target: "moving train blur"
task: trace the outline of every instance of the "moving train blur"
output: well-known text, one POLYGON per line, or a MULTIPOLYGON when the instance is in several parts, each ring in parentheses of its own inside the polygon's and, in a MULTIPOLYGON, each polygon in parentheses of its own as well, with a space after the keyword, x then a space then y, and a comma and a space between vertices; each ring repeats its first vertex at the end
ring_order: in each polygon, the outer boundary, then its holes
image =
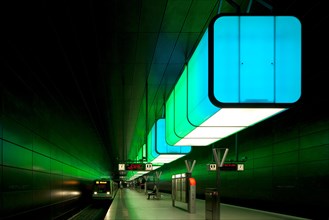
MULTIPOLYGON (((149 191, 156 182, 160 192, 171 193, 173 175, 187 173, 189 164, 195 161, 191 174, 196 182, 196 197, 204 200, 206 188, 219 188, 221 202, 246 207, 314 219, 329 219, 329 145, 328 82, 329 64, 328 8, 325 1, 317 0, 312 1, 230 0, 175 0, 47 1, 17 1, 6 1, 1 4, 2 23, 0 97, 0 219, 64 219, 92 203, 96 195, 93 190, 94 180, 107 176, 115 188, 135 186, 147 187, 149 191), (157 164, 149 162, 151 154, 146 147, 149 135, 158 119, 167 119, 166 104, 186 66, 214 17, 220 14, 275 15, 293 15, 301 22, 301 98, 282 112, 206 146, 191 146, 181 157, 169 163, 157 164), (216 163, 213 149, 228 149, 223 169, 218 173, 209 169, 209 165, 216 163), (150 163, 153 170, 145 170, 150 163), (142 164, 140 171, 136 166, 142 164), (122 164, 127 166, 120 170, 122 164)), ((199 95, 199 88, 194 93, 199 95)))

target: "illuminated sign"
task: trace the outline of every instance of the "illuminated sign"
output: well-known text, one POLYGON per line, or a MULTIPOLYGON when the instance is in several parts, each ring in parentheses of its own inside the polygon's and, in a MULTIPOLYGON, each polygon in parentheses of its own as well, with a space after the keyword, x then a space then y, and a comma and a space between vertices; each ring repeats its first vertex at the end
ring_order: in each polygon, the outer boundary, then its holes
POLYGON ((229 171, 243 171, 244 169, 244 164, 228 163, 227 164, 223 164, 222 168, 221 166, 220 169, 220 170, 229 171))
MULTIPOLYGON (((244 164, 228 163, 224 163, 220 168, 221 171, 244 171, 244 164)), ((208 164, 207 166, 207 170, 210 171, 216 171, 217 169, 217 165, 215 164, 208 164)))
POLYGON ((223 164, 222 168, 221 166, 220 169, 220 170, 231 171, 236 171, 237 169, 237 164, 230 163, 228 164, 223 164))
POLYGON ((125 167, 126 170, 142 171, 145 170, 145 164, 133 163, 131 164, 126 164, 125 167))
POLYGON ((216 171, 217 170, 217 166, 214 162, 214 164, 207 164, 207 170, 210 171, 216 171))
POLYGON ((130 163, 126 164, 119 164, 119 171, 120 175, 127 175, 127 173, 123 171, 143 171, 147 170, 148 171, 153 170, 153 167, 151 163, 143 164, 145 163, 130 163))
POLYGON ((153 170, 153 167, 151 163, 147 163, 149 164, 145 164, 145 170, 149 171, 153 170))
POLYGON ((125 164, 119 164, 118 167, 119 172, 120 171, 124 171, 125 169, 125 164))
POLYGON ((96 181, 96 184, 107 184, 107 181, 96 181))

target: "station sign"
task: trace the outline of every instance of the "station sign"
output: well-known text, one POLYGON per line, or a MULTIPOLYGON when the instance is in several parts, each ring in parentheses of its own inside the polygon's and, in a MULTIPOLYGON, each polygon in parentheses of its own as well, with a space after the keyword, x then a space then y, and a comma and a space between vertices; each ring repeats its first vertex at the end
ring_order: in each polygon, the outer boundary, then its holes
POLYGON ((126 170, 133 171, 141 171, 145 170, 145 164, 139 163, 127 163, 129 164, 125 164, 125 166, 126 170))
POLYGON ((224 163, 222 167, 220 167, 220 170, 231 171, 237 171, 237 164, 235 163, 224 163))
POLYGON ((244 169, 244 164, 238 164, 237 169, 237 171, 243 171, 244 169))
POLYGON ((231 171, 243 171, 244 169, 244 164, 228 163, 224 163, 222 167, 220 167, 220 170, 231 171))
POLYGON ((124 171, 125 169, 125 164, 118 164, 118 170, 120 171, 124 171))
POLYGON ((149 164, 145 164, 145 170, 148 171, 152 171, 153 169, 153 167, 151 163, 147 163, 149 164))
MULTIPOLYGON (((224 163, 220 168, 221 171, 244 171, 244 164, 230 163, 224 163)), ((215 171, 217 170, 217 166, 214 162, 214 164, 208 164, 207 167, 208 171, 215 171)))
POLYGON ((217 166, 214 162, 213 164, 207 164, 207 170, 210 171, 216 171, 217 170, 217 166))
POLYGON ((124 164, 119 164, 118 166, 118 170, 121 171, 152 171, 153 169, 153 167, 151 163, 126 163, 124 164))

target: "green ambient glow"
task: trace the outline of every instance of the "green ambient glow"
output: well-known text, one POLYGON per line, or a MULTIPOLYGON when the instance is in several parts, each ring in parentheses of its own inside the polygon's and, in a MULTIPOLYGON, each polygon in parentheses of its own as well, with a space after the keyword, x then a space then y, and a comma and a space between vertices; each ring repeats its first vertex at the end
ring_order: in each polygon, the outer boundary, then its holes
POLYGON ((295 17, 289 16, 218 16, 212 21, 184 70, 168 99, 166 105, 166 117, 168 126, 166 128, 166 141, 172 145, 180 145, 205 146, 255 124, 285 110, 299 99, 301 94, 301 24, 295 17))
POLYGON ((143 152, 144 146, 145 144, 139 149, 138 154, 136 158, 136 162, 137 161, 143 160, 143 152))

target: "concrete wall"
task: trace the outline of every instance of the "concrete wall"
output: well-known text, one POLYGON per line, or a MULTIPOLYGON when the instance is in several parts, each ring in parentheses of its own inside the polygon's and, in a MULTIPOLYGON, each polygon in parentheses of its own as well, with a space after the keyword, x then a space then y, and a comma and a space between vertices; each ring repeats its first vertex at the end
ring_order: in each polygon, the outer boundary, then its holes
POLYGON ((92 131, 89 125, 80 118, 69 114, 59 106, 50 106, 38 100, 36 96, 20 96, 14 95, 7 90, 1 90, 0 141, 0 219, 21 214, 33 216, 34 210, 44 214, 43 219, 52 219, 64 213, 76 205, 85 195, 88 191, 93 180, 105 174, 106 170, 102 166, 105 155, 96 135, 92 131))
POLYGON ((207 171, 207 164, 214 163, 212 148, 230 148, 226 159, 226 163, 244 163, 244 171, 220 171, 220 193, 222 202, 294 215, 316 219, 328 219, 329 196, 329 116, 325 109, 317 108, 310 105, 303 105, 289 110, 274 117, 215 143, 214 145, 203 147, 194 147, 191 153, 182 159, 162 168, 162 172, 160 190, 171 191, 170 185, 172 174, 187 172, 184 160, 197 160, 192 175, 197 181, 197 194, 199 198, 204 198, 205 189, 218 186, 215 172, 207 171))

